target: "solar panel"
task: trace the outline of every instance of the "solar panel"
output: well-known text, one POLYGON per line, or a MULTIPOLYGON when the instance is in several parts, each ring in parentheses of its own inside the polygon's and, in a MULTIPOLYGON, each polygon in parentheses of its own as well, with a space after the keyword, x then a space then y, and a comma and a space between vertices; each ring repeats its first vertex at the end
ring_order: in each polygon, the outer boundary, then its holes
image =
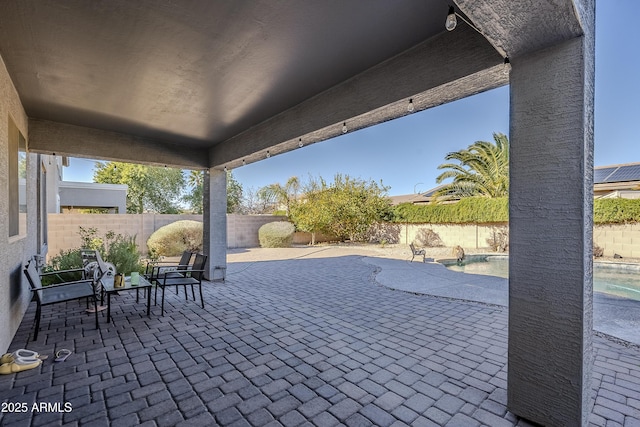
POLYGON ((640 180, 640 165, 630 165, 628 166, 622 166, 610 176, 606 180, 606 182, 610 182, 633 181, 640 180))
POLYGON ((619 168, 616 167, 612 167, 608 168, 596 169, 594 171, 594 182, 597 183, 601 183, 606 182, 606 178, 613 172, 617 169, 619 168))

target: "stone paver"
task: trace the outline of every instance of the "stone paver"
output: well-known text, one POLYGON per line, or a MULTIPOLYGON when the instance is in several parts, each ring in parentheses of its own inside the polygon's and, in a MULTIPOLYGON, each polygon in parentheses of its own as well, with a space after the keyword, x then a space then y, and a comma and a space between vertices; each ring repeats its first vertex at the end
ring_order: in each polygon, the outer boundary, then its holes
MULTIPOLYGON (((0 377, 0 402, 25 404, 29 411, 0 412, 0 426, 80 425, 195 425, 327 425, 367 426, 372 425, 530 426, 506 410, 507 308, 389 290, 374 281, 378 268, 362 256, 303 250, 304 258, 229 263, 227 284, 205 283, 205 310, 182 294, 167 293, 164 318, 155 306, 149 319, 130 293, 116 297, 111 325, 101 320, 101 330, 94 330, 82 304, 69 303, 67 310, 45 307, 39 341, 30 342, 34 310, 31 306, 10 348, 28 348, 50 355, 62 347, 75 352, 63 363, 54 363, 51 357, 38 369, 0 377), (31 411, 33 403, 69 404, 68 411, 31 411)), ((640 351, 599 337, 594 337, 595 359, 593 382, 596 398, 590 421, 593 426, 640 425, 640 351)), ((405 261, 384 260, 390 270, 404 268, 405 261)), ((410 280, 407 272, 397 280, 410 280)))

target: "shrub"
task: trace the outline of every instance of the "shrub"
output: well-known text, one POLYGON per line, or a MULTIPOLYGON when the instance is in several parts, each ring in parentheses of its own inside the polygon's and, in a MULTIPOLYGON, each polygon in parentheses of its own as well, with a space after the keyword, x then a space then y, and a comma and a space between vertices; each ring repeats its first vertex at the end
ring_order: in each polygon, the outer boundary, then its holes
POLYGON ((149 238, 147 244, 150 256, 156 257, 159 256, 180 256, 184 251, 201 252, 203 245, 203 222, 187 220, 181 220, 167 225, 156 230, 149 238))
POLYGON ((135 236, 125 236, 118 234, 108 243, 108 247, 105 254, 104 259, 113 264, 117 272, 128 274, 131 272, 137 271, 141 273, 144 272, 144 268, 140 261, 140 255, 135 240, 135 236))
POLYGON ((420 228, 416 235, 415 242, 418 246, 423 247, 440 247, 445 246, 439 235, 431 229, 424 228, 420 228))
MULTIPOLYGON (((59 254, 52 257, 47 265, 43 267, 43 272, 76 269, 84 267, 81 253, 82 249, 98 250, 105 261, 113 264, 117 272, 128 274, 133 271, 143 272, 144 268, 140 262, 140 255, 135 240, 135 236, 116 234, 112 231, 107 231, 103 237, 98 236, 97 228, 80 228, 79 234, 82 241, 80 248, 61 250, 59 254)), ((59 275, 43 278, 44 285, 62 281, 81 280, 81 273, 68 273, 63 277, 59 275)))
POLYGON ((507 226, 502 226, 498 227, 492 227, 490 237, 486 239, 487 243, 492 249, 494 251, 504 252, 508 249, 509 245, 509 231, 507 226))
POLYGON ((275 248, 290 247, 293 241, 293 237, 295 229, 294 225, 292 223, 284 221, 278 221, 265 224, 258 230, 260 246, 264 248, 275 248))

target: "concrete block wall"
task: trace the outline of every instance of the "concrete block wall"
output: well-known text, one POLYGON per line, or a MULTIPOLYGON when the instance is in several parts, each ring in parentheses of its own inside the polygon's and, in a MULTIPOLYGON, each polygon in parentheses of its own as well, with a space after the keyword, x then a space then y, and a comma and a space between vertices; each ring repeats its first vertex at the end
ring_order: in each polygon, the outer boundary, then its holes
POLYGON ((451 247, 459 245, 465 248, 481 248, 488 247, 487 239, 491 236, 494 226, 488 225, 451 225, 429 224, 402 224, 400 227, 400 239, 399 243, 409 244, 417 239, 421 230, 431 230, 439 236, 444 246, 451 247))
MULTIPOLYGON (((99 236, 103 236, 107 231, 112 231, 117 234, 136 236, 136 241, 141 252, 145 255, 147 251, 146 242, 152 233, 161 227, 179 220, 192 220, 202 222, 202 215, 128 214, 123 215, 93 214, 48 214, 48 231, 49 257, 58 255, 60 251, 79 247, 82 243, 79 233, 79 227, 90 228, 97 228, 99 236)), ((254 247, 259 246, 258 235, 258 229, 264 224, 269 222, 286 220, 286 217, 267 215, 242 215, 228 214, 227 219, 227 248, 254 247)))
POLYGON ((259 247, 258 231, 261 226, 267 223, 279 221, 285 221, 288 219, 283 216, 261 215, 227 215, 227 244, 228 248, 259 247))
POLYGON ((640 224, 623 224, 619 225, 599 225, 594 228, 593 238, 594 244, 604 249, 604 256, 612 257, 616 254, 626 257, 640 258, 640 224))

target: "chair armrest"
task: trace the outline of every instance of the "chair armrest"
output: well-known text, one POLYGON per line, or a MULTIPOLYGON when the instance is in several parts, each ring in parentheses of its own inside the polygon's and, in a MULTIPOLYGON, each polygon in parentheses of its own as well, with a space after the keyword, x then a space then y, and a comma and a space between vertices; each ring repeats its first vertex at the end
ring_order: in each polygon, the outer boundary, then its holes
POLYGON ((31 291, 35 292, 36 291, 46 290, 56 288, 84 283, 88 283, 89 284, 93 287, 93 281, 91 280, 78 280, 80 281, 66 282, 58 284, 54 284, 46 286, 38 287, 33 287, 32 286, 31 291))
MULTIPOLYGON (((204 273, 205 271, 204 269, 200 270, 190 270, 192 269, 185 271, 185 273, 189 273, 189 276, 186 276, 185 274, 185 278, 192 278, 192 274, 195 273, 204 273)), ((165 275, 162 279, 163 285, 165 285, 167 280, 177 280, 174 278, 168 277, 165 275)), ((193 278, 196 280, 199 280, 197 279, 193 278)))
POLYGON ((50 271, 52 272, 39 273, 40 277, 57 274, 61 274, 75 272, 81 271, 83 272, 85 271, 84 268, 78 268, 76 269, 62 270, 50 271))

